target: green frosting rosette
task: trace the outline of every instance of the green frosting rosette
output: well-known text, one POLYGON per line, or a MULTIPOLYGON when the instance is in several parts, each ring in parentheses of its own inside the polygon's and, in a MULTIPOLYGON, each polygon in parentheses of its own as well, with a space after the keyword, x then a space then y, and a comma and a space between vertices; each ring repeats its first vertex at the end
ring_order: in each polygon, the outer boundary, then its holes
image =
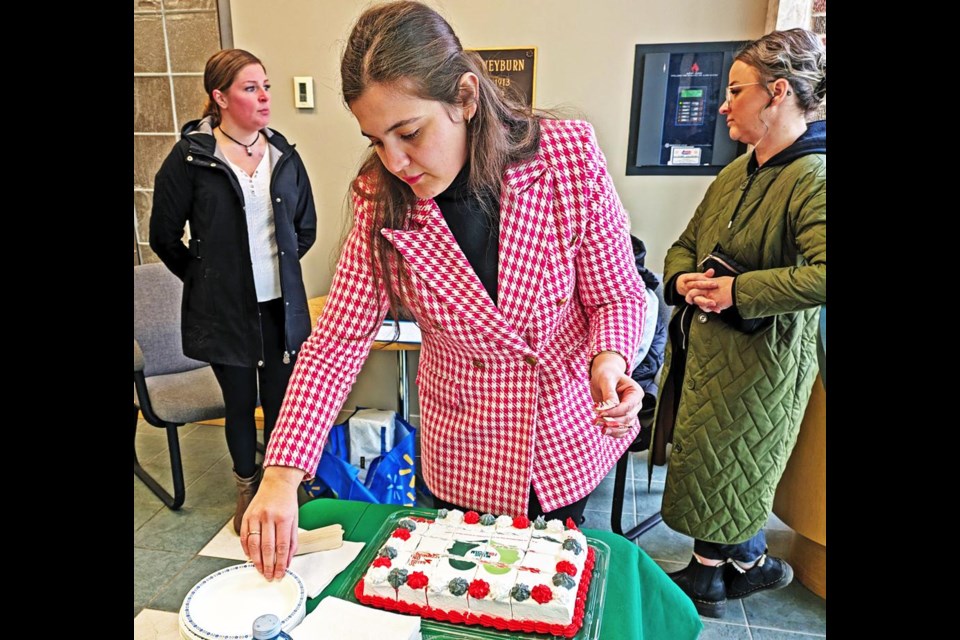
POLYGON ((407 569, 393 568, 388 575, 387 580, 390 585, 396 589, 406 583, 408 575, 407 569))
POLYGON ((553 576, 552 581, 554 585, 559 587, 561 586, 567 589, 572 589, 576 584, 572 577, 566 573, 558 572, 553 576))
POLYGON ((467 592, 469 585, 466 579, 459 577, 450 580, 448 584, 448 588, 451 593, 456 596, 462 596, 467 592))
POLYGON ((530 588, 526 584, 518 583, 511 589, 511 597, 518 602, 522 602, 530 598, 531 594, 530 588))

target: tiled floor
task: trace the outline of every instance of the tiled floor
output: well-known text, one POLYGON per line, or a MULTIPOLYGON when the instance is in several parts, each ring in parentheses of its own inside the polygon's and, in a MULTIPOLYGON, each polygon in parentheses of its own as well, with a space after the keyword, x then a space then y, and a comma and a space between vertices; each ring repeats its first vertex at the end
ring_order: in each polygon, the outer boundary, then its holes
MULTIPOLYGON (((178 640, 177 613, 185 595, 201 578, 238 561, 197 554, 231 519, 236 499, 230 460, 221 427, 186 425, 179 430, 185 472, 186 502, 177 513, 169 510, 134 476, 134 636, 136 640, 178 640)), ((744 600, 729 601, 725 617, 719 620, 704 618, 703 639, 746 640, 802 640, 826 635, 826 602, 795 581, 788 587, 778 591, 761 593, 744 600)), ((628 485, 623 524, 627 527, 659 509, 665 469, 656 468, 650 494, 646 487, 646 454, 634 454, 628 485)), ((692 540, 659 524, 636 541, 666 572, 683 568, 691 557, 692 540)), ((141 422, 137 437, 137 451, 142 465, 166 486, 170 486, 170 467, 164 432, 141 422)), ((585 527, 609 531, 613 483, 613 471, 596 489, 587 506, 585 527)), ((788 528, 773 515, 766 529, 771 555, 783 556, 793 533, 788 528)))

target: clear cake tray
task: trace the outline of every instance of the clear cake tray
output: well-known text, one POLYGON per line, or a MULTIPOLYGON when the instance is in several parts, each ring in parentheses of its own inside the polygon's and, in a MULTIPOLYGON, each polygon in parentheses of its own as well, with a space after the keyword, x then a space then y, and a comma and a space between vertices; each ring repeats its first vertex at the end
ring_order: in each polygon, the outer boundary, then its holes
MULTIPOLYGON (((587 544, 594 549, 595 563, 585 605, 583 624, 572 640, 599 640, 600 636, 610 557, 610 547, 601 540, 586 536, 587 544)), ((554 635, 513 631, 502 631, 486 627, 457 624, 422 618, 421 623, 422 640, 541 640, 566 638, 554 635)), ((342 588, 335 596, 351 602, 360 604, 354 593, 354 588, 375 558, 378 551, 397 527, 400 520, 409 516, 416 516, 435 519, 435 511, 412 508, 398 511, 387 518, 371 542, 365 546, 342 588)))

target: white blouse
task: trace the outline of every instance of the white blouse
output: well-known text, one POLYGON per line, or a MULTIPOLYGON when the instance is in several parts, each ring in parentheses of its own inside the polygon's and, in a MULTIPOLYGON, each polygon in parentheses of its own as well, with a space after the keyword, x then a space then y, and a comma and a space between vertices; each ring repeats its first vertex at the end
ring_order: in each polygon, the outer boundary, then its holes
POLYGON ((281 297, 280 277, 274 213, 270 196, 270 144, 253 174, 249 175, 241 168, 228 160, 228 164, 237 176, 244 198, 251 259, 258 303, 281 297))

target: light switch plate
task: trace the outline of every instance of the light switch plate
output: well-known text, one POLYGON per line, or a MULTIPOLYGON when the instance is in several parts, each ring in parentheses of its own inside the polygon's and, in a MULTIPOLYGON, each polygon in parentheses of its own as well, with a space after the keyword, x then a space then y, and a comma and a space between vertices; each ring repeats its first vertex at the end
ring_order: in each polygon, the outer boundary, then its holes
POLYGON ((314 108, 314 87, 313 78, 308 76, 299 76, 293 78, 294 84, 294 103, 296 108, 314 108))

